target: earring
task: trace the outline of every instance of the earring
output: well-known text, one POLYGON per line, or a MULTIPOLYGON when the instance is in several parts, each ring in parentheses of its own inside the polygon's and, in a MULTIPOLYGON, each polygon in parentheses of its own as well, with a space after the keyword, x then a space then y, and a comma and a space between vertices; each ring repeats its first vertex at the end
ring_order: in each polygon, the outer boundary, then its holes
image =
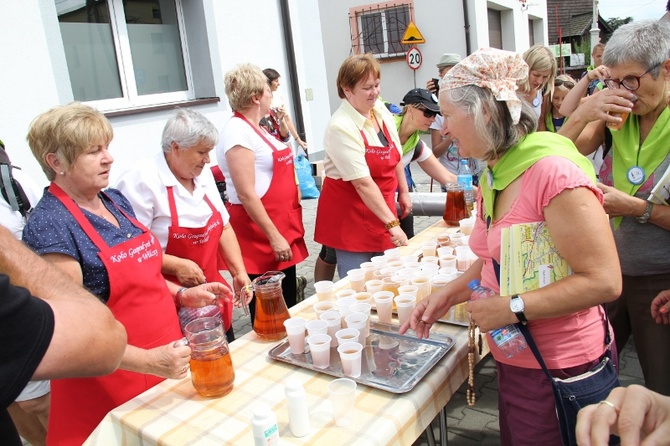
POLYGON ((66 172, 62 171, 61 170, 60 175, 64 175, 64 173, 66 172))

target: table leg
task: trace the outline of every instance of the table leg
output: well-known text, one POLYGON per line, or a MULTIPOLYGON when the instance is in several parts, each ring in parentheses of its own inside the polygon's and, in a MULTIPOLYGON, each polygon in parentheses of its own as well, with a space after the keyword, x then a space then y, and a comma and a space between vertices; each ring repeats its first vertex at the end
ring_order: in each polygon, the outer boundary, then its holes
POLYGON ((432 426, 432 423, 429 423, 429 424, 425 431, 427 440, 429 446, 436 446, 435 438, 432 426))
POLYGON ((440 432, 440 446, 447 446, 448 439, 448 435, 447 416, 446 406, 441 409, 439 414, 440 432))

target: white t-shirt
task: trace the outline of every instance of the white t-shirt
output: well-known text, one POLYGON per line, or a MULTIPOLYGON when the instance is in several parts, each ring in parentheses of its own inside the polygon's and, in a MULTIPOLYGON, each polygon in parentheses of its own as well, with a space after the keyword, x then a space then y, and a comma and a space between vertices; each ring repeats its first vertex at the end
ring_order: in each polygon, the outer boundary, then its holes
MULTIPOLYGON (((227 151, 236 146, 240 146, 253 152, 255 159, 254 165, 255 185, 255 191, 259 198, 263 197, 269 189, 273 174, 273 151, 248 123, 239 118, 231 117, 225 124, 220 133, 219 141, 216 147, 217 160, 226 180, 226 190, 229 202, 235 204, 241 204, 231 178, 229 166, 225 155, 227 151)), ((278 150, 285 150, 287 146, 262 129, 261 131, 265 134, 265 138, 278 150)))
MULTIPOLYGON (((9 203, 0 195, 0 224, 9 230, 17 240, 21 240, 23 228, 25 225, 26 221, 19 211, 13 211, 9 203)), ((43 194, 43 189, 38 186, 34 180, 17 167, 12 170, 12 176, 22 187, 31 205, 35 206, 43 194)))
MULTIPOLYGON (((421 140, 419 140, 418 145, 420 145, 420 149, 418 158, 415 161, 420 163, 424 161, 429 158, 432 153, 431 149, 421 140)), ((413 155, 414 157, 415 150, 413 150, 402 156, 401 161, 404 167, 408 166, 412 161, 413 155)))
POLYGON ((206 166, 199 177, 194 178, 194 189, 193 194, 189 193, 178 181, 170 169, 162 151, 152 159, 137 163, 132 167, 122 173, 115 187, 119 189, 133 206, 137 219, 149 229, 154 234, 165 252, 168 236, 168 229, 171 224, 171 220, 168 197, 166 187, 173 186, 174 197, 178 216, 179 227, 192 228, 204 227, 213 213, 204 198, 206 194, 213 206, 220 212, 224 226, 229 223, 229 216, 218 191, 211 169, 206 166))

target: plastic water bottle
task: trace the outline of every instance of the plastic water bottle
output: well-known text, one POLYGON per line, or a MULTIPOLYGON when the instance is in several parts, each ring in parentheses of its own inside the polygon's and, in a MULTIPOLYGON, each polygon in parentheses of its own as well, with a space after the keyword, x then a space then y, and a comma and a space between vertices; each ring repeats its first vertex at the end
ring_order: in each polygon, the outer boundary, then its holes
POLYGON ((471 213, 473 209, 474 203, 474 197, 473 178, 472 173, 469 167, 467 159, 461 159, 459 167, 457 173, 457 180, 458 184, 462 187, 464 191, 464 195, 468 212, 471 213))
POLYGON ((251 422, 255 446, 275 446, 279 445, 279 433, 276 416, 268 405, 263 404, 259 404, 254 410, 251 422))
MULTIPOLYGON (((508 358, 512 358, 517 353, 527 348, 527 344, 523 335, 514 323, 507 326, 489 331, 489 333, 497 346, 508 358)), ((482 286, 479 281, 474 279, 467 286, 472 290, 471 299, 475 300, 488 298, 497 294, 492 290, 482 286)))
POLYGON ((310 432, 310 423, 306 395, 305 391, 301 383, 297 379, 291 378, 285 382, 285 392, 287 400, 290 430, 295 437, 304 437, 310 432))

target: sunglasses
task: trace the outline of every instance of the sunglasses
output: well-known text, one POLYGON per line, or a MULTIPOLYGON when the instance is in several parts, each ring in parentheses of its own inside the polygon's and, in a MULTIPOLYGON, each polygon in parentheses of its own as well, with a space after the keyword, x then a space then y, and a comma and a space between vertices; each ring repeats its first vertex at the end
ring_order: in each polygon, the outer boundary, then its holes
POLYGON ((438 113, 427 109, 421 106, 414 105, 414 109, 415 108, 418 110, 423 112, 423 116, 430 119, 433 118, 435 118, 438 113))
POLYGON ((575 86, 575 82, 571 81, 568 81, 560 79, 555 79, 554 82, 554 86, 557 87, 562 85, 566 87, 567 88, 571 89, 575 86))
POLYGON ((632 92, 638 90, 640 86, 640 81, 642 77, 649 73, 656 68, 660 66, 664 62, 659 62, 651 67, 642 74, 638 76, 632 75, 627 76, 622 79, 618 79, 608 78, 602 80, 609 89, 617 89, 623 87, 627 90, 632 92))

